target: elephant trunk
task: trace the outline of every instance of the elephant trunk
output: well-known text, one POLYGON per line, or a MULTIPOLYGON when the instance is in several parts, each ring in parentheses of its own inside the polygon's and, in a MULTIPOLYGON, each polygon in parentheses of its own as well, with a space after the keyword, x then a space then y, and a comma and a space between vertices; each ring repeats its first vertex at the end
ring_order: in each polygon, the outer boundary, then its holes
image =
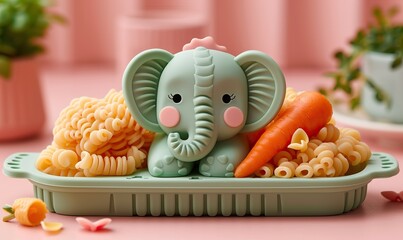
POLYGON ((216 143, 217 137, 217 132, 214 125, 214 109, 212 97, 213 97, 213 90, 214 68, 213 59, 208 50, 202 47, 197 47, 194 52, 195 70, 194 78, 195 79, 193 105, 194 103, 195 124, 193 129, 189 130, 188 137, 187 139, 181 139, 180 134, 176 132, 168 134, 168 145, 170 148, 173 155, 178 159, 185 161, 195 161, 204 157, 212 150, 216 143))

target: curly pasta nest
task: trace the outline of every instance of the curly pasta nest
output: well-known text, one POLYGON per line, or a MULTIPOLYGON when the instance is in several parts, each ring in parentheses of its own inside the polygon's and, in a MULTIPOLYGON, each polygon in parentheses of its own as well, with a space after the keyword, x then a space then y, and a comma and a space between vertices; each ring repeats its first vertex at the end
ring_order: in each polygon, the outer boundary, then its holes
POLYGON ((53 140, 51 144, 41 152, 39 157, 36 162, 36 166, 39 170, 49 174, 61 176, 88 176, 111 175, 128 175, 133 173, 140 168, 145 167, 145 159, 154 134, 141 127, 134 119, 127 108, 121 91, 110 90, 103 99, 99 99, 87 97, 82 97, 72 100, 69 106, 62 110, 57 120, 53 129, 53 140))

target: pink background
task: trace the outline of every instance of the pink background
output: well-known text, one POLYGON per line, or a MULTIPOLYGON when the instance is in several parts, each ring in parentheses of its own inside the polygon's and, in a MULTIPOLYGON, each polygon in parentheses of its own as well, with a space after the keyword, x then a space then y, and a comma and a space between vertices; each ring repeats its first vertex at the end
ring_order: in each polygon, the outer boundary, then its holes
MULTIPOLYGON (((403 9, 403 1, 395 0, 197 0, 146 0, 59 0, 54 10, 66 16, 69 24, 53 26, 45 40, 49 50, 42 58, 43 68, 41 79, 47 116, 45 129, 39 137, 16 142, 0 142, 0 160, 15 152, 39 152, 52 142, 51 129, 59 113, 74 98, 84 96, 103 97, 110 88, 121 89, 121 76, 124 67, 133 56, 144 49, 158 47, 177 53, 193 37, 214 36, 219 45, 224 45, 235 55, 250 49, 261 50, 272 56, 283 67, 287 85, 300 90, 314 90, 318 85, 330 81, 323 77, 323 72, 333 67, 332 53, 339 47, 347 47, 347 41, 353 37, 357 28, 364 26, 369 22, 369 9, 376 5, 388 6, 396 4, 403 9)), ((233 217, 201 218, 113 217, 113 222, 106 231, 95 233, 83 231, 71 216, 49 214, 47 220, 63 222, 64 230, 57 234, 48 234, 39 228, 25 228, 14 222, 6 223, 0 221, 0 236, 10 239, 204 239, 349 239, 400 239, 403 219, 403 204, 389 202, 380 195, 381 191, 390 190, 400 192, 403 188, 403 175, 385 179, 376 179, 369 184, 367 198, 359 209, 339 216, 317 217, 233 217)), ((12 179, 0 174, 0 204, 12 203, 17 197, 33 197, 32 184, 25 179, 12 179)), ((403 162, 403 149, 382 144, 376 140, 367 138, 363 132, 364 139, 374 151, 388 152, 395 156, 399 162, 403 162)), ((401 13, 397 19, 401 22, 403 18, 401 13)))
MULTIPOLYGON (((357 29, 367 25, 371 16, 371 8, 376 5, 387 7, 393 5, 403 7, 403 1, 397 0, 283 0, 192 0, 169 0, 165 1, 157 0, 58 0, 58 5, 55 10, 65 15, 69 21, 66 26, 56 26, 51 29, 47 39, 49 44, 47 58, 48 62, 73 64, 92 63, 123 64, 125 57, 132 56, 147 48, 162 47, 174 52, 178 51, 192 37, 213 36, 221 45, 226 45, 231 53, 236 54, 249 49, 257 49, 269 54, 285 68, 312 68, 332 66, 333 62, 331 58, 332 53, 338 48, 347 46, 347 41, 353 37, 357 29)), ((403 21, 403 12, 395 20, 403 21)))

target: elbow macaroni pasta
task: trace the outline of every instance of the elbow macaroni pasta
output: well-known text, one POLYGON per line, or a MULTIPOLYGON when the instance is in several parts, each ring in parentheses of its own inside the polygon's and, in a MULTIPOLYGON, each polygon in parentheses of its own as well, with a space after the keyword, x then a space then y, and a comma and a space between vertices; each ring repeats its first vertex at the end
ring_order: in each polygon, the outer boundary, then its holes
POLYGON ((284 161, 286 162, 282 162, 279 166, 274 169, 274 174, 276 177, 285 178, 290 178, 294 176, 295 174, 295 170, 298 165, 297 163, 290 161, 291 162, 284 161))
POLYGON ((257 176, 263 178, 265 178, 272 177, 274 173, 274 165, 270 163, 268 163, 266 164, 259 169, 256 173, 257 176))
POLYGON ((295 170, 295 175, 296 177, 311 178, 313 175, 314 174, 313 169, 308 163, 300 163, 295 170))
POLYGON ((69 106, 61 111, 53 129, 53 139, 52 144, 48 146, 41 152, 39 157, 36 162, 36 168, 39 170, 49 174, 61 176, 87 176, 110 175, 126 175, 131 174, 140 168, 145 167, 146 154, 153 139, 154 135, 137 124, 126 107, 122 92, 121 93, 111 89, 103 99, 98 99, 86 97, 82 97, 72 100, 69 106))

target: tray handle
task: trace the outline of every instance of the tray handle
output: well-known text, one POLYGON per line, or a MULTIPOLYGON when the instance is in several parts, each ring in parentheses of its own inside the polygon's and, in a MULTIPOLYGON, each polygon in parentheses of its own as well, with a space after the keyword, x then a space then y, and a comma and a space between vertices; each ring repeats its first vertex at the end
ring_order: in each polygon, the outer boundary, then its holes
POLYGON ((385 178, 390 177, 395 175, 399 172, 399 168, 397 160, 391 155, 386 153, 380 152, 373 152, 373 153, 370 159, 374 161, 369 161, 367 166, 366 169, 369 174, 374 178, 385 178))
POLYGON ((30 153, 22 152, 20 153, 16 153, 11 155, 5 159, 3 166, 3 171, 5 175, 16 178, 29 178, 31 174, 35 169, 36 171, 34 164, 32 164, 32 161, 33 153, 30 153))

